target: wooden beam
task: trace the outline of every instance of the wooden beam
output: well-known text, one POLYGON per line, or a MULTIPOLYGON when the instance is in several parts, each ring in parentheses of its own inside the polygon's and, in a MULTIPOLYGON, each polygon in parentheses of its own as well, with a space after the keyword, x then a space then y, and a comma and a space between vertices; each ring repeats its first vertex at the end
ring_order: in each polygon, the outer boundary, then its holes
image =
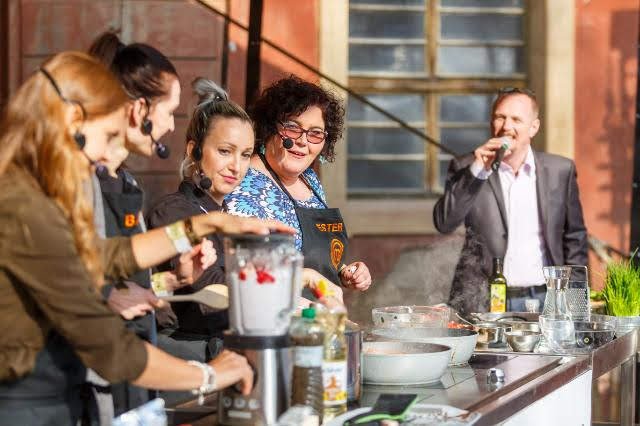
POLYGON ((248 107, 256 99, 259 94, 260 86, 260 67, 261 63, 260 59, 261 43, 263 0, 251 0, 249 13, 250 17, 249 23, 247 56, 246 69, 246 77, 245 106, 248 107))

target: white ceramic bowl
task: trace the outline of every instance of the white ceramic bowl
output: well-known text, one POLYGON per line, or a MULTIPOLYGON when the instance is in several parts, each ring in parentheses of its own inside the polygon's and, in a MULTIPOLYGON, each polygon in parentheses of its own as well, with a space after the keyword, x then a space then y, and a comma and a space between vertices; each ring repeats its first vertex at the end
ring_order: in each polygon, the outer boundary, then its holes
POLYGON ((459 365, 466 364, 473 353, 478 337, 478 333, 474 331, 462 329, 457 329, 417 327, 406 328, 402 327, 398 328, 376 328, 372 329, 371 334, 382 337, 386 339, 398 341, 408 341, 438 344, 452 348, 451 355, 450 365, 459 365))
POLYGON ((363 381, 368 384, 385 385, 407 385, 426 384, 439 381, 446 369, 450 360, 451 348, 437 344, 414 342, 388 341, 363 342, 363 381))

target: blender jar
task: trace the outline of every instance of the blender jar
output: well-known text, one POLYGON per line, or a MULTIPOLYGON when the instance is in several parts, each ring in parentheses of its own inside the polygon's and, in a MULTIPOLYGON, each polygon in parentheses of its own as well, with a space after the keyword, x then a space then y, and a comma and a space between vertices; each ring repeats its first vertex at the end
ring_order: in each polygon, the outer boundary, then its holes
POLYGON ((229 316, 231 332, 240 335, 267 336, 278 336, 287 334, 290 323, 290 316, 295 309, 301 292, 303 257, 295 248, 293 236, 277 234, 263 236, 238 234, 224 236, 226 277, 230 295, 229 316))

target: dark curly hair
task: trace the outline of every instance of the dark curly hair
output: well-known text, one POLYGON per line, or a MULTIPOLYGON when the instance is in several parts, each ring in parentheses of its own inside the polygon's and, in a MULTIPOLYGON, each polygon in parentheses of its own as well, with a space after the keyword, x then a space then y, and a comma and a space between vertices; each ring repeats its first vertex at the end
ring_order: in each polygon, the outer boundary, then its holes
POLYGON ((291 74, 290 76, 277 81, 265 89, 249 109, 249 114, 254 122, 256 134, 256 153, 263 146, 268 139, 277 134, 277 121, 283 122, 293 116, 297 116, 312 106, 316 106, 321 109, 325 125, 325 129, 328 133, 322 153, 326 160, 332 162, 335 157, 334 147, 337 141, 341 138, 343 130, 345 110, 340 101, 334 94, 313 83, 305 81, 291 74))

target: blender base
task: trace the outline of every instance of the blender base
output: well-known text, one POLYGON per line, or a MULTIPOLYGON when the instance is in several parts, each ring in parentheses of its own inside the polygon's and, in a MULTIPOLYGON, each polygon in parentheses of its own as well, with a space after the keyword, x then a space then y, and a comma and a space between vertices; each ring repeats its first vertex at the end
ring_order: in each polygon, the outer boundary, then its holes
POLYGON ((244 396, 234 385, 221 392, 218 405, 218 422, 223 425, 256 426, 275 424, 278 418, 289 406, 291 394, 292 355, 288 335, 282 336, 241 336, 225 333, 225 348, 232 350, 245 356, 254 370, 254 386, 250 395, 244 396))

